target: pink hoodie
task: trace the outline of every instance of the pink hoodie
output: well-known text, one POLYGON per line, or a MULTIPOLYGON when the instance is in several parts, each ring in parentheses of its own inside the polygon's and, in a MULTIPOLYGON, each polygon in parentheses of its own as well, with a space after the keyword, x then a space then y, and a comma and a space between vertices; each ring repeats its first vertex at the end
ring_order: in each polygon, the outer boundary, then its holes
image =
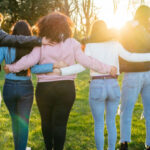
MULTIPOLYGON (((22 70, 25 70, 33 66, 34 65, 39 63, 40 64, 55 63, 61 61, 63 61, 69 65, 72 65, 76 63, 77 62, 86 67, 96 71, 100 73, 110 73, 111 67, 111 66, 104 64, 101 62, 91 57, 87 56, 82 52, 80 43, 76 41, 76 40, 72 38, 68 38, 65 42, 62 42, 54 46, 47 45, 43 45, 40 47, 35 47, 30 54, 27 55, 23 57, 17 62, 15 64, 9 65, 8 66, 10 71, 13 72, 18 72, 22 70)), ((41 74, 37 74, 38 80, 38 82, 47 82, 63 80, 74 80, 76 76, 76 75, 65 76, 53 75, 41 74)))

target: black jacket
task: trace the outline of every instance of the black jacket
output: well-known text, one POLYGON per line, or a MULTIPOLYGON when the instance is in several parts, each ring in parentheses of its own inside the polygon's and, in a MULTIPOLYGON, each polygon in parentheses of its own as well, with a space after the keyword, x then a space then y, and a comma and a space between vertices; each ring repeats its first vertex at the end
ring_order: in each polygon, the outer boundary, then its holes
POLYGON ((0 46, 15 47, 29 47, 40 46, 42 43, 41 38, 34 36, 24 36, 20 35, 18 36, 14 35, 10 35, 5 32, 1 29, 0 30, 0 46))
MULTIPOLYGON (((15 47, 19 47, 28 48, 28 47, 32 49, 32 47, 39 46, 41 46, 42 42, 41 38, 34 36, 24 36, 20 35, 18 36, 14 35, 10 35, 5 32, 1 29, 0 30, 0 46, 15 47)), ((1 64, 0 66, 0 71, 1 69, 1 64)))

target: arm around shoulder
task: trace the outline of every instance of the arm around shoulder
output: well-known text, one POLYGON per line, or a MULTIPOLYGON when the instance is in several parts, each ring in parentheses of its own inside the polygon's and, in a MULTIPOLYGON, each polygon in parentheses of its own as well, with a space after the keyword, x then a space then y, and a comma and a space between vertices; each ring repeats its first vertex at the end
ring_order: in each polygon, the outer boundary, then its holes
POLYGON ((61 75, 64 76, 76 74, 81 72, 85 70, 86 68, 85 69, 82 65, 78 64, 74 64, 76 65, 70 65, 72 66, 62 68, 60 69, 61 71, 61 75))
POLYGON ((96 59, 91 57, 92 56, 89 56, 85 55, 81 49, 81 45, 79 43, 75 43, 73 48, 74 50, 74 54, 76 61, 82 65, 87 68, 89 68, 96 71, 100 73, 110 73, 111 69, 111 66, 103 63, 96 59))
POLYGON ((42 43, 42 39, 40 37, 32 36, 27 36, 17 35, 19 36, 14 35, 10 35, 5 32, 1 29, 0 30, 0 46, 4 46, 17 47, 29 47, 40 46, 42 43))
POLYGON ((40 47, 36 47, 27 55, 23 56, 20 60, 13 64, 9 65, 7 65, 8 67, 10 72, 20 72, 21 70, 25 70, 35 65, 39 62, 40 58, 40 47))
POLYGON ((125 49, 124 48, 119 42, 117 45, 118 55, 122 58, 130 62, 143 62, 150 61, 150 53, 133 53, 129 52, 125 49))

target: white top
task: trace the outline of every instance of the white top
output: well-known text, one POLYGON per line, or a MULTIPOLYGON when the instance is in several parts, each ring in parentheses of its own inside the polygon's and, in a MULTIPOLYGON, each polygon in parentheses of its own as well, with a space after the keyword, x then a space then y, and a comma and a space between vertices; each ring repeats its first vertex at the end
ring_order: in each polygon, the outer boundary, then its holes
MULTIPOLYGON (((141 62, 150 61, 150 53, 131 53, 126 50, 119 42, 115 41, 107 41, 109 42, 94 43, 90 43, 86 45, 85 52, 86 55, 93 57, 106 64, 111 65, 117 67, 117 72, 118 76, 120 74, 119 69, 119 56, 128 61, 133 62, 141 62)), ((78 64, 73 65, 68 67, 62 68, 61 67, 61 71, 62 75, 67 75, 76 74, 85 70, 85 69, 82 65, 78 64)), ((90 75, 92 76, 96 76, 107 75, 109 74, 101 74, 96 72, 92 70, 90 70, 90 75)))

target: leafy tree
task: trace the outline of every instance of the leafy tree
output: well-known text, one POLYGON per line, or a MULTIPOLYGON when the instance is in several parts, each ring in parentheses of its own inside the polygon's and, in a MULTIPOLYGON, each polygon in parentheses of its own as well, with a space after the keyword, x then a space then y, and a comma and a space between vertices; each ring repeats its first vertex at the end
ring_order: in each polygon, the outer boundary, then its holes
POLYGON ((2 28, 8 32, 11 26, 18 20, 27 20, 33 26, 40 17, 45 15, 52 11, 59 11, 67 15, 72 19, 76 26, 75 31, 75 36, 87 35, 89 31, 90 26, 95 19, 96 17, 96 9, 94 5, 94 0, 0 0, 0 11, 4 16, 4 22, 2 26, 2 28))
MULTIPOLYGON (((53 10, 54 6, 54 1, 52 0, 2 0, 4 1, 0 1, 0 11, 4 14, 5 18, 5 22, 4 23, 5 25, 8 24, 7 26, 11 26, 13 24, 18 20, 23 19, 27 20, 31 25, 35 24, 35 23, 40 17, 45 15, 49 12, 53 10)), ((5 27, 4 25, 3 27, 5 27)))

